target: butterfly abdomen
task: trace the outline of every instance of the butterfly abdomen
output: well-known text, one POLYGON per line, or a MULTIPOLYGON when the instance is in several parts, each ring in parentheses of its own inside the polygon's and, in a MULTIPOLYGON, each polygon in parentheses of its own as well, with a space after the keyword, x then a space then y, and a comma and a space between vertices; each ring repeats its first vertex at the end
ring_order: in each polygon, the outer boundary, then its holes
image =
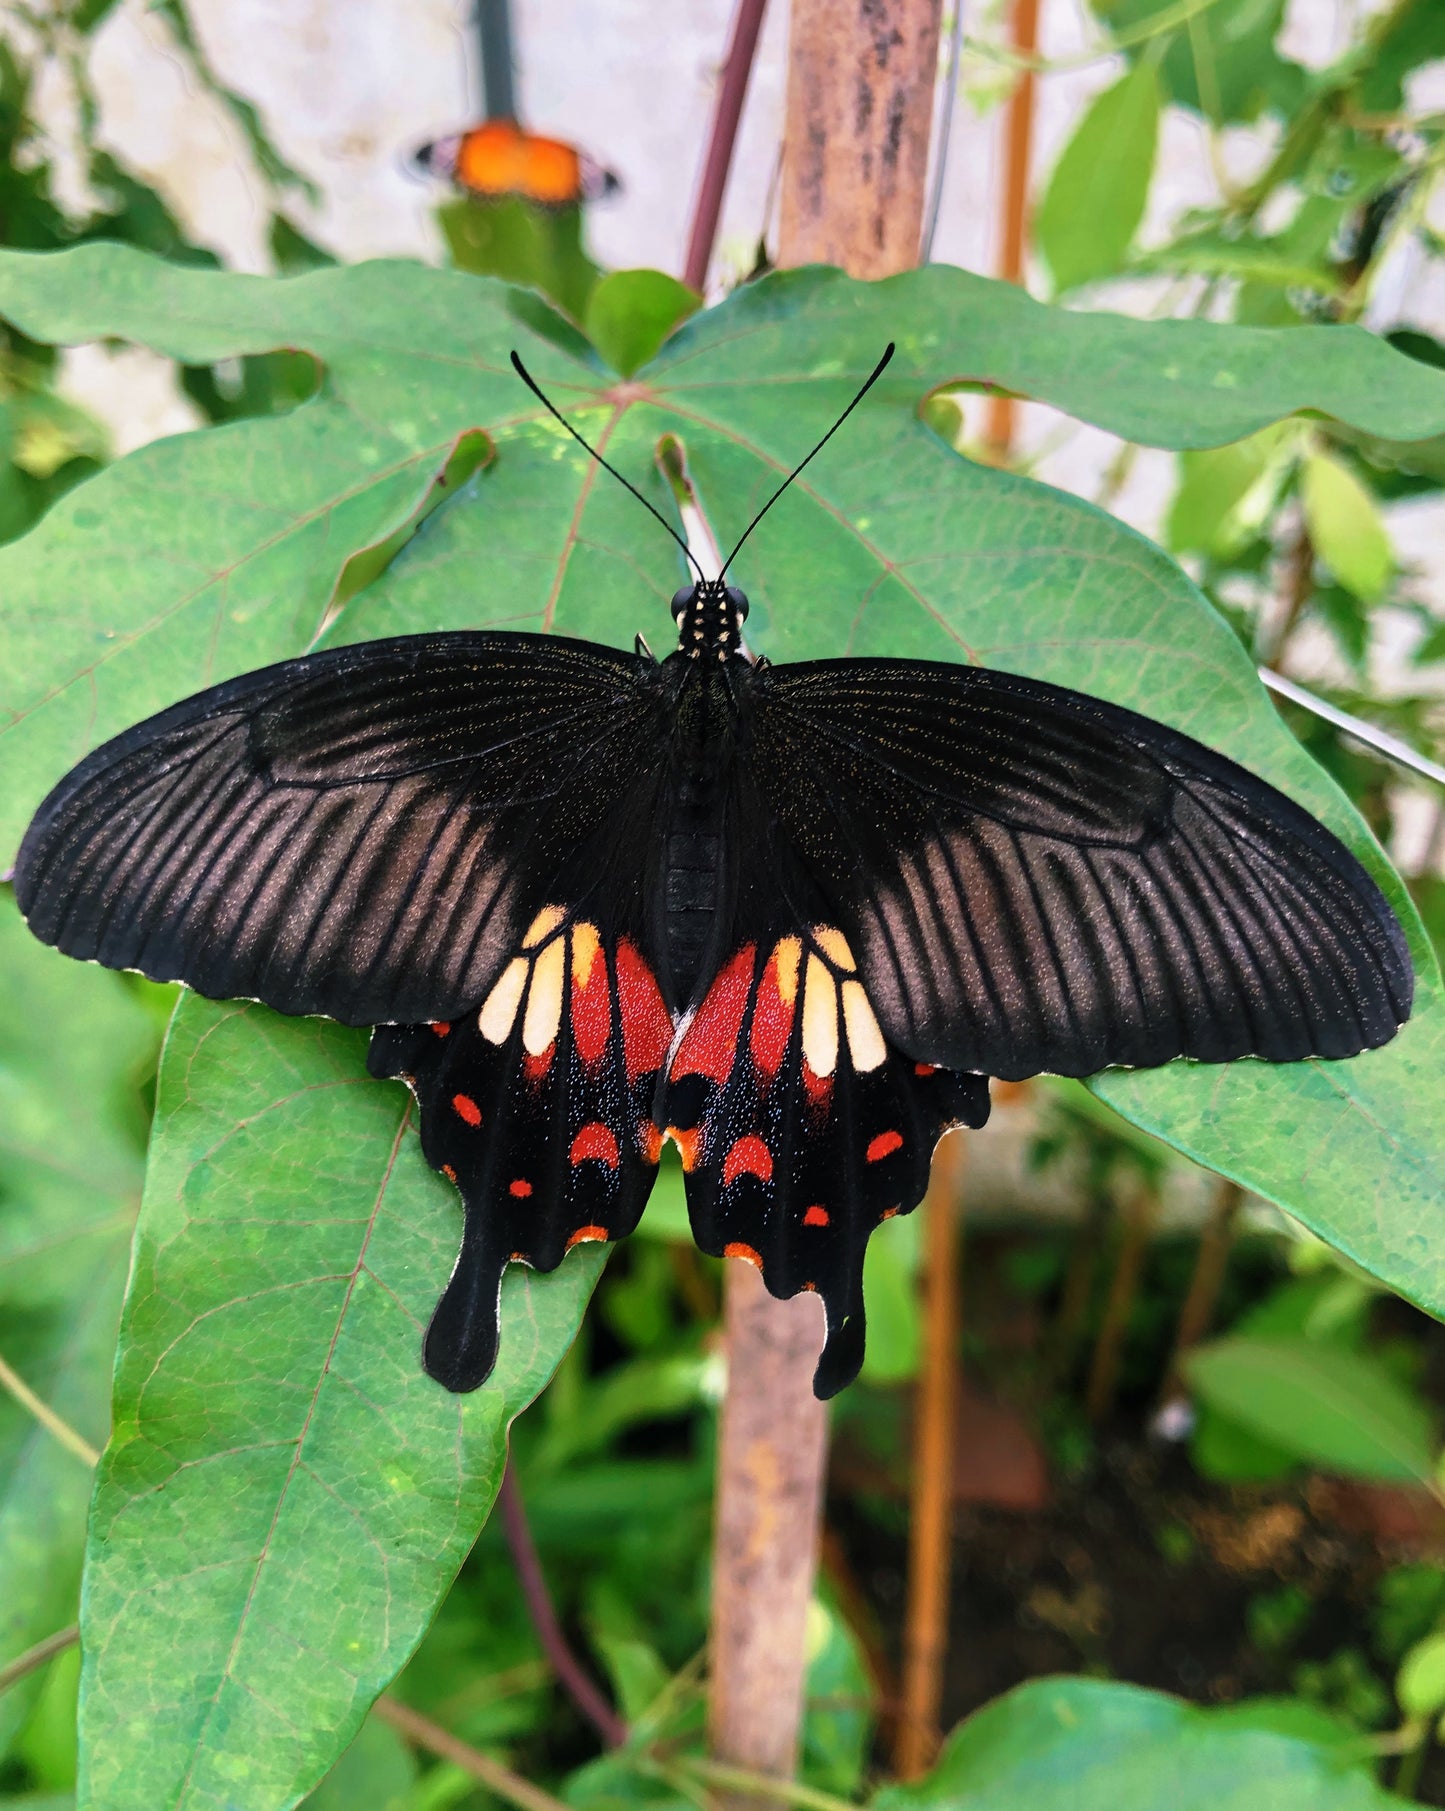
POLYGON ((705 669, 695 677, 689 676, 680 695, 665 799, 660 878, 661 926, 673 1001, 678 1007, 690 1001, 699 983, 717 965, 719 924, 729 902, 724 897, 727 863, 726 813, 735 740, 735 716, 725 688, 711 670, 705 669))

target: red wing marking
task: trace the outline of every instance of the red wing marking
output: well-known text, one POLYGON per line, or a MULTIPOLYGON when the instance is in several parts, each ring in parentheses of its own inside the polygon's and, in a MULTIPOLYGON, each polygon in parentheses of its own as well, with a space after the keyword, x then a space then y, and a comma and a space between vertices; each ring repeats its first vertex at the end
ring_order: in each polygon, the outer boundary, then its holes
POLYGON ((792 1029, 796 1005, 801 949, 799 938, 785 938, 776 945, 766 963, 755 1003, 750 1036, 751 1053, 758 1070, 769 1081, 775 1076, 783 1063, 792 1029))
POLYGON ((866 1158, 869 1163, 876 1163, 901 1148, 904 1141, 898 1130, 887 1130, 877 1135, 869 1142, 866 1152, 866 1158))
POLYGON ((643 958, 627 938, 618 941, 615 961, 621 1014, 625 1064, 630 1082, 661 1068, 672 1040, 674 1027, 655 978, 643 958))
POLYGON ((763 1266, 760 1254, 750 1245, 740 1242, 730 1242, 724 1246, 723 1257, 740 1259, 749 1263, 761 1271, 763 1266))
POLYGON ((893 1206, 884 1210, 880 1215, 880 1221, 885 1221, 897 1216, 900 1211, 899 1206, 893 1206))
POLYGON ((452 1165, 445 1163, 441 1166, 442 1173, 455 1185, 457 1182, 457 1173, 452 1165))
POLYGON ((451 1024, 447 1021, 437 1021, 431 1023, 430 1028, 438 1037, 446 1037, 451 1032, 451 1024))
POLYGON ((647 1164, 654 1167, 659 1163, 664 1134, 658 1126, 650 1120, 639 1121, 638 1132, 638 1146, 647 1164))
POLYGON ((805 1056, 802 1060, 801 1068, 804 1091, 809 1104, 814 1107, 825 1106, 831 1098, 833 1083, 833 1075, 819 1076, 812 1070, 805 1056))
POLYGON ((533 1192, 533 1187, 530 1181, 523 1179, 514 1179, 509 1185, 509 1195, 520 1199, 530 1197, 533 1192))
POLYGON ((671 1071, 674 1078, 697 1073, 720 1085, 727 1080, 736 1059, 740 1030, 752 988, 756 945, 744 945, 715 978, 683 1038, 671 1071))
POLYGON ((937 1072, 937 1065, 919 1062, 914 1064, 914 1074, 921 1078, 930 1076, 937 1072))
POLYGON ((808 1207, 803 1217, 803 1225, 822 1227, 828 1226, 830 1222, 830 1216, 826 1208, 821 1205, 816 1204, 808 1207))
POLYGON ((590 1224, 575 1230, 566 1241, 567 1250, 583 1242, 606 1242, 609 1236, 606 1228, 600 1225, 590 1224))
POLYGON ((555 1042, 538 1055, 524 1054, 523 1067, 525 1078, 530 1083, 536 1084, 545 1078, 551 1066, 555 1053, 556 1047, 555 1042))
POLYGON ((462 1093, 458 1093, 453 1096, 452 1105, 456 1113, 470 1126, 476 1127, 481 1124, 482 1116, 481 1109, 471 1097, 462 1093))
POLYGON ((600 1121, 593 1121, 583 1126, 573 1140, 569 1153, 569 1160, 573 1166, 590 1159, 601 1160, 614 1169, 618 1167, 620 1155, 617 1139, 609 1127, 600 1121))
POLYGON ((605 1053, 611 1026, 611 1002, 606 959, 601 955, 595 930, 591 925, 578 926, 573 931, 571 979, 571 1018, 574 1043, 581 1060, 590 1067, 596 1064, 605 1053))
POLYGON ((723 1182, 728 1186, 743 1174, 751 1174, 766 1184, 771 1180, 773 1171, 772 1157, 768 1147, 760 1137, 750 1134, 736 1140, 728 1152, 723 1163, 723 1182))

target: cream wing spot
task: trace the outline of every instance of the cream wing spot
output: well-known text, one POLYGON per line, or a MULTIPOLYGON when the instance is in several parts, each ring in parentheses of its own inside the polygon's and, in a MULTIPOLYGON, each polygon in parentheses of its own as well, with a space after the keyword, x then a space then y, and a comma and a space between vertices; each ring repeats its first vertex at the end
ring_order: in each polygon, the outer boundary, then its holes
POLYGON ((572 979, 579 989, 586 989, 594 963, 600 951, 600 937, 596 926, 587 921, 580 921, 573 928, 571 942, 572 979))
POLYGON ((563 923, 565 915, 563 908, 553 905, 547 905, 537 914, 524 936, 522 942, 522 949, 535 948, 554 932, 563 923))
POLYGON ((834 926, 820 925, 812 927, 812 936, 817 945, 837 968, 849 973, 856 972, 856 963, 850 947, 842 932, 834 926))
POLYGON ((566 955, 565 942, 559 938, 548 945, 534 963, 523 1025, 523 1045, 528 1055, 541 1056, 555 1043, 560 1024, 566 955))
POLYGON ((487 997, 479 1014, 478 1024, 482 1035, 493 1044, 505 1043, 511 1032, 526 984, 529 966, 525 958, 519 956, 512 959, 487 997))
POLYGON ((795 1005, 801 960, 801 939, 791 936, 781 939, 775 946, 773 955, 776 966, 776 977, 779 997, 789 1007, 795 1005))
POLYGON ((821 1078, 834 1074, 837 1062, 839 1029, 837 990, 831 973, 817 956, 810 955, 806 963, 803 1008, 802 1042, 804 1055, 813 1074, 821 1078))
POLYGON ((861 983, 851 980, 844 982, 841 989, 843 1013, 849 1052, 854 1068, 860 1072, 869 1072, 881 1066, 887 1059, 887 1048, 877 1021, 861 983))

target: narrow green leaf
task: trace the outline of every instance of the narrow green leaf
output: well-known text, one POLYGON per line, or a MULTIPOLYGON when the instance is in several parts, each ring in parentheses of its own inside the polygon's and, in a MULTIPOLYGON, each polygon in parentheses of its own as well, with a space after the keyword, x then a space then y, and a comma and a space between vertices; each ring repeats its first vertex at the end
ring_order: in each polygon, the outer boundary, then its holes
POLYGON ((1207 1710, 1133 1685, 1061 1676, 1028 1683, 986 1706, 953 1731, 933 1772, 919 1782, 884 1788, 871 1802, 876 1811, 1022 1811, 1158 1811, 1166 1802, 1171 1811, 1385 1811, 1402 1803, 1376 1784, 1365 1757, 1357 1758, 1318 1728, 1318 1719, 1280 1716, 1271 1703, 1262 1717, 1254 1704, 1207 1710))
POLYGON ((1240 1336, 1216 1341, 1195 1350, 1185 1362, 1189 1384, 1203 1402, 1300 1460, 1350 1475, 1389 1481, 1432 1482, 1436 1444, 1427 1407, 1371 1357, 1316 1340, 1240 1336))
MULTIPOLYGON (((157 1036, 149 1015, 124 980, 90 974, 39 946, 25 931, 7 887, 0 892, 0 1352, 38 1395, 91 1444, 103 1446, 109 1422, 110 1374, 131 1227, 140 1196, 143 1131, 138 1088, 154 1058, 157 1036)), ((75 1617, 91 1470, 0 1390, 0 1666, 75 1617)), ((35 1703, 44 1676, 35 1676, 0 1696, 0 1755, 4 1754, 35 1703)))
POLYGON ((1056 291, 1063 292, 1119 271, 1143 217, 1155 159, 1160 109, 1159 83, 1154 61, 1143 58, 1089 104, 1054 168, 1034 219, 1036 242, 1050 269, 1056 291))
POLYGON ((407 1811, 410 1794, 420 1775, 416 1759, 403 1738, 388 1724, 369 1716, 356 1736, 315 1791, 304 1800, 304 1811, 407 1811))
POLYGON ((1445 1633, 1435 1633, 1415 1644, 1405 1656, 1396 1680, 1396 1695, 1402 1710, 1408 1718, 1421 1720, 1438 1716, 1445 1707, 1445 1633))
POLYGON ((613 272, 599 281, 588 299, 584 324, 590 340, 615 371, 627 378, 655 355, 675 328, 700 307, 702 298, 685 284, 662 272, 646 269, 613 272))
POLYGON ((1316 452, 1306 459, 1302 468, 1301 499, 1313 546, 1341 584, 1367 602, 1377 601, 1386 590, 1395 564, 1389 536, 1373 498, 1355 474, 1331 454, 1316 452))
POLYGON ((453 1263, 461 1226, 454 1192, 422 1161, 404 1089, 365 1076, 363 1037, 328 1024, 186 999, 167 1039, 132 1282, 122 1322, 112 1441, 102 1463, 88 1540, 80 1811, 281 1811, 319 1781, 413 1649, 487 1515, 501 1477, 508 1422, 541 1388, 571 1339, 603 1258, 590 1252, 543 1280, 513 1266, 504 1289, 501 1358, 490 1383, 468 1397, 452 1397, 420 1372, 420 1332, 453 1263))

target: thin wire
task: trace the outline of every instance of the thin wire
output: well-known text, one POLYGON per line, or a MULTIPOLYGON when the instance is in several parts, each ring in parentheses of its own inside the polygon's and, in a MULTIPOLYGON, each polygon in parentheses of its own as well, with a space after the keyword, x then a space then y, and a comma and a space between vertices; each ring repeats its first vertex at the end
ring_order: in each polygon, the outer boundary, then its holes
POLYGON ((955 0, 955 9, 949 41, 945 73, 945 89, 938 131, 932 187, 919 254, 918 263, 924 266, 931 261, 933 244, 941 212, 951 125, 956 101, 959 67, 963 38, 964 0, 955 0))
POLYGON ((678 545, 698 576, 699 583, 706 583, 702 569, 685 541, 654 505, 576 430, 546 396, 524 366, 517 352, 513 349, 510 355, 512 365, 525 384, 569 434, 605 469, 615 478, 651 513, 678 545))
POLYGON ((818 443, 782 483, 758 512, 745 530, 725 562, 719 575, 719 583, 741 547, 768 511, 787 488, 843 424, 878 379, 894 354, 895 342, 889 342, 880 360, 847 407, 818 443))
POLYGON ((1445 785, 1445 767, 1431 760, 1400 739, 1335 707, 1287 678, 1267 668, 1260 667, 1259 677, 1268 689, 1292 701, 1339 728, 1355 739, 1391 761, 1441 785, 1445 785))

